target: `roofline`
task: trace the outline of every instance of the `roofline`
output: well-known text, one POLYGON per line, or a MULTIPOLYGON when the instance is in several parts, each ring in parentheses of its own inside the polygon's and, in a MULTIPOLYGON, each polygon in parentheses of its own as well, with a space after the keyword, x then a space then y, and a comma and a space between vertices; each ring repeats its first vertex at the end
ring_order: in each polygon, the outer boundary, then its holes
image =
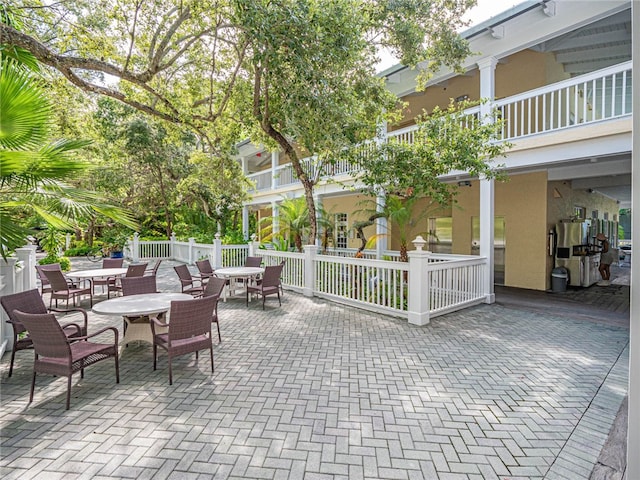
MULTIPOLYGON (((486 31, 532 10, 540 6, 546 5, 550 0, 527 0, 506 10, 468 29, 461 32, 460 35, 463 39, 468 40, 486 31)), ((385 78, 402 71, 411 68, 402 64, 397 64, 378 73, 378 77, 385 78)))

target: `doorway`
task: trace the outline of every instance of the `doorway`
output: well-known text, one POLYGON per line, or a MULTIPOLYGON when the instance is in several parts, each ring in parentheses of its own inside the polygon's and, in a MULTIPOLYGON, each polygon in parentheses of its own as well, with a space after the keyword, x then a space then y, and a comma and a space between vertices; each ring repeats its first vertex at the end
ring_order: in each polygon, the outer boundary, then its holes
MULTIPOLYGON (((497 215, 494 219, 494 283, 497 285, 504 285, 505 281, 505 264, 506 242, 506 226, 505 217, 497 215)), ((479 255, 480 247, 480 224, 479 217, 473 215, 472 220, 472 255, 479 255)))

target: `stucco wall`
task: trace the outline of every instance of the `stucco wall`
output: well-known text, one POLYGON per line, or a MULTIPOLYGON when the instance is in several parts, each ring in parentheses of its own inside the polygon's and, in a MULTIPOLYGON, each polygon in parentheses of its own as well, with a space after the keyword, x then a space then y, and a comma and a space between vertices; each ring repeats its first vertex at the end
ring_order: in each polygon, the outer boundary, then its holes
MULTIPOLYGON (((510 175, 508 182, 496 182, 495 187, 495 216, 505 217, 505 285, 515 287, 542 290, 546 289, 547 267, 546 262, 547 206, 547 180, 546 171, 528 174, 510 175)), ((457 198, 458 204, 452 208, 453 224, 453 253, 471 255, 472 217, 479 216, 479 181, 472 181, 472 187, 460 187, 457 198)))
POLYGON ((548 83, 547 72, 547 62, 552 62, 549 59, 550 54, 541 53, 530 50, 524 50, 508 57, 501 62, 496 66, 495 75, 496 79, 495 86, 495 92, 496 98, 502 98, 520 93, 543 86, 548 83))
POLYGON ((396 128, 402 128, 414 123, 415 117, 421 114, 425 111, 430 114, 436 106, 445 108, 449 105, 450 99, 454 99, 464 95, 468 95, 470 100, 479 100, 479 73, 477 69, 464 76, 459 76, 448 80, 442 84, 431 86, 422 92, 416 92, 402 99, 408 104, 403 113, 404 119, 396 128))
MULTIPOLYGON (((375 199, 364 195, 354 194, 352 195, 345 195, 334 197, 324 197, 322 200, 323 207, 328 214, 348 213, 348 225, 350 230, 355 220, 365 220, 368 216, 367 210, 375 210, 375 199)), ((361 240, 357 238, 355 234, 350 231, 348 237, 348 248, 359 248, 361 245, 361 240)), ((376 231, 375 225, 363 229, 365 236, 368 239, 375 235, 376 231)))
MULTIPOLYGON (((562 80, 570 76, 563 71, 562 65, 558 63, 552 53, 542 53, 531 50, 523 50, 501 60, 496 67, 495 75, 496 79, 495 92, 497 98, 502 98, 520 93, 562 80)), ((449 79, 442 83, 428 87, 425 91, 412 93, 402 99, 408 104, 404 112, 404 118, 399 125, 394 126, 391 130, 405 127, 414 123, 414 119, 424 111, 430 112, 437 106, 444 108, 449 104, 450 100, 466 95, 473 101, 480 99, 480 81, 479 70, 475 69, 468 72, 464 75, 449 79)))

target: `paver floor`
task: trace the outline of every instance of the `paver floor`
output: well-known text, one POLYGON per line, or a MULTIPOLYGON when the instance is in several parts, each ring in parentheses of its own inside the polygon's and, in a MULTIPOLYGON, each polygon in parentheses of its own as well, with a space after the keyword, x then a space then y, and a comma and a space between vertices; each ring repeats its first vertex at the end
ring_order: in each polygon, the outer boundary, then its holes
MULTIPOLYGON (((122 349, 120 385, 115 383, 113 362, 102 362, 87 369, 84 380, 74 376, 70 411, 64 411, 66 380, 38 375, 34 403, 27 405, 33 353, 19 351, 13 377, 8 378, 8 354, 1 360, 0 475, 5 479, 147 478, 332 479, 497 479, 588 478, 626 390, 626 358, 629 333, 627 328, 506 305, 482 305, 434 319, 429 326, 415 327, 405 321, 287 292, 281 308, 271 296, 264 312, 257 301, 246 308, 243 300, 231 300, 219 306, 223 342, 214 346, 215 374, 211 374, 207 355, 180 357, 174 361, 174 385, 169 387, 166 357, 160 353, 158 371, 152 371, 152 346, 142 343, 122 349)), ((177 278, 167 262, 159 279, 160 290, 176 291, 177 278)), ((90 330, 111 324, 121 328, 121 319, 90 314, 90 330)))

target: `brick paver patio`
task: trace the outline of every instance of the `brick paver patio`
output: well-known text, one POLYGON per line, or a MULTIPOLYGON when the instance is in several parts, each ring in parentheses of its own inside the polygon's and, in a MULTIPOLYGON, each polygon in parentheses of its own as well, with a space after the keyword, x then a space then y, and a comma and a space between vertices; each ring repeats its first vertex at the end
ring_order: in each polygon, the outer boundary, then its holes
MULTIPOLYGON (((27 405, 33 354, 19 351, 13 377, 8 379, 8 354, 1 360, 1 476, 5 479, 160 478, 327 479, 449 479, 588 478, 626 391, 628 329, 499 305, 483 305, 435 319, 426 327, 412 327, 405 321, 286 292, 281 309, 271 296, 263 313, 258 301, 246 308, 242 299, 219 304, 223 342, 214 348, 216 373, 209 373, 208 355, 179 357, 174 363, 174 385, 169 387, 166 357, 160 354, 158 371, 152 369, 152 348, 146 344, 129 345, 121 354, 121 384, 115 384, 113 362, 102 362, 87 369, 84 380, 74 376, 70 411, 64 411, 66 380, 38 375, 34 403, 27 405)), ((177 278, 167 261, 160 285, 161 290, 176 290, 177 278)), ((90 328, 122 324, 120 319, 90 314, 90 328)))

